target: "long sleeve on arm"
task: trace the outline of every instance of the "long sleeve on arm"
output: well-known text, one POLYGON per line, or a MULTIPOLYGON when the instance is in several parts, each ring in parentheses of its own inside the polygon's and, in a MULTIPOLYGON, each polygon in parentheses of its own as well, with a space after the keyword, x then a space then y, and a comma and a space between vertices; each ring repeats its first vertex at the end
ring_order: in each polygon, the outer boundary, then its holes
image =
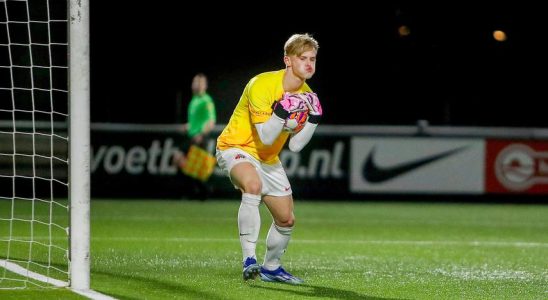
POLYGON ((265 145, 272 145, 281 132, 282 131, 285 120, 279 117, 274 113, 267 121, 263 123, 259 123, 255 124, 257 131, 262 143, 265 145))
POLYGON ((298 152, 304 148, 308 143, 313 135, 318 124, 311 123, 307 121, 303 129, 296 134, 291 137, 289 143, 289 149, 294 152, 298 152))

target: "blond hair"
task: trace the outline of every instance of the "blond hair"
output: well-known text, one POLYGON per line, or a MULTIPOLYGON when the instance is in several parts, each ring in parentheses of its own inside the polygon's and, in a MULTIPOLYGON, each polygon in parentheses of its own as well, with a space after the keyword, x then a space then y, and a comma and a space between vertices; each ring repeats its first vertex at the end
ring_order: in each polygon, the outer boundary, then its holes
POLYGON ((288 56, 293 55, 300 55, 306 51, 313 50, 318 50, 319 46, 318 42, 309 34, 305 33, 306 34, 295 34, 290 37, 286 42, 284 46, 284 55, 288 56))

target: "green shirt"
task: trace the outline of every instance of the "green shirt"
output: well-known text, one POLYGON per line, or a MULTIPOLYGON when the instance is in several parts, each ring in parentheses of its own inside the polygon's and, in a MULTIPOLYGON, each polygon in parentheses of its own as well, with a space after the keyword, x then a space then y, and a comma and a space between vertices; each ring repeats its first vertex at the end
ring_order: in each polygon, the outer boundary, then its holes
POLYGON ((200 95, 194 95, 191 100, 188 107, 188 136, 192 138, 193 137, 201 133, 204 129, 205 125, 211 121, 216 122, 216 112, 214 103, 212 98, 206 93, 200 95))

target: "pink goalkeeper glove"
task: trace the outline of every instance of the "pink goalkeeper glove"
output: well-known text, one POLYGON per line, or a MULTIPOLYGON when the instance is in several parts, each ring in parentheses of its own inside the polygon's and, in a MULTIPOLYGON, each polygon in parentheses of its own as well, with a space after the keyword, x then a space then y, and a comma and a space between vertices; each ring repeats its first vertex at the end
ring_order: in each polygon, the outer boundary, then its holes
POLYGON ((305 92, 304 95, 306 99, 306 104, 309 110, 309 117, 308 122, 318 124, 320 120, 323 113, 322 107, 318 98, 317 94, 310 92, 305 92))
POLYGON ((305 100, 301 95, 295 94, 291 94, 286 92, 283 95, 282 99, 274 103, 274 112, 279 118, 286 119, 290 113, 307 110, 307 105, 305 100))

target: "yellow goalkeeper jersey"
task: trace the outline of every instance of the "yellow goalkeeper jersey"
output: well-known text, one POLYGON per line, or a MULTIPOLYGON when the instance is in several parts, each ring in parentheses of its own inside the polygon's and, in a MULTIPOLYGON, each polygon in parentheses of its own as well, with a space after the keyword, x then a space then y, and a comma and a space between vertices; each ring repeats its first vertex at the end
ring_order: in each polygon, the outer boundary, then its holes
MULTIPOLYGON (((283 77, 286 69, 277 71, 262 73, 251 79, 246 86, 242 95, 227 125, 217 140, 217 147, 221 150, 225 150, 229 148, 238 148, 245 151, 260 161, 269 164, 274 164, 280 161, 278 157, 289 135, 287 131, 282 131, 272 145, 264 145, 261 141, 254 124, 266 122, 271 116, 273 112, 273 103, 281 99, 284 93, 283 86, 283 77)), ((309 92, 313 92, 305 82, 302 87, 295 93, 309 92)))

